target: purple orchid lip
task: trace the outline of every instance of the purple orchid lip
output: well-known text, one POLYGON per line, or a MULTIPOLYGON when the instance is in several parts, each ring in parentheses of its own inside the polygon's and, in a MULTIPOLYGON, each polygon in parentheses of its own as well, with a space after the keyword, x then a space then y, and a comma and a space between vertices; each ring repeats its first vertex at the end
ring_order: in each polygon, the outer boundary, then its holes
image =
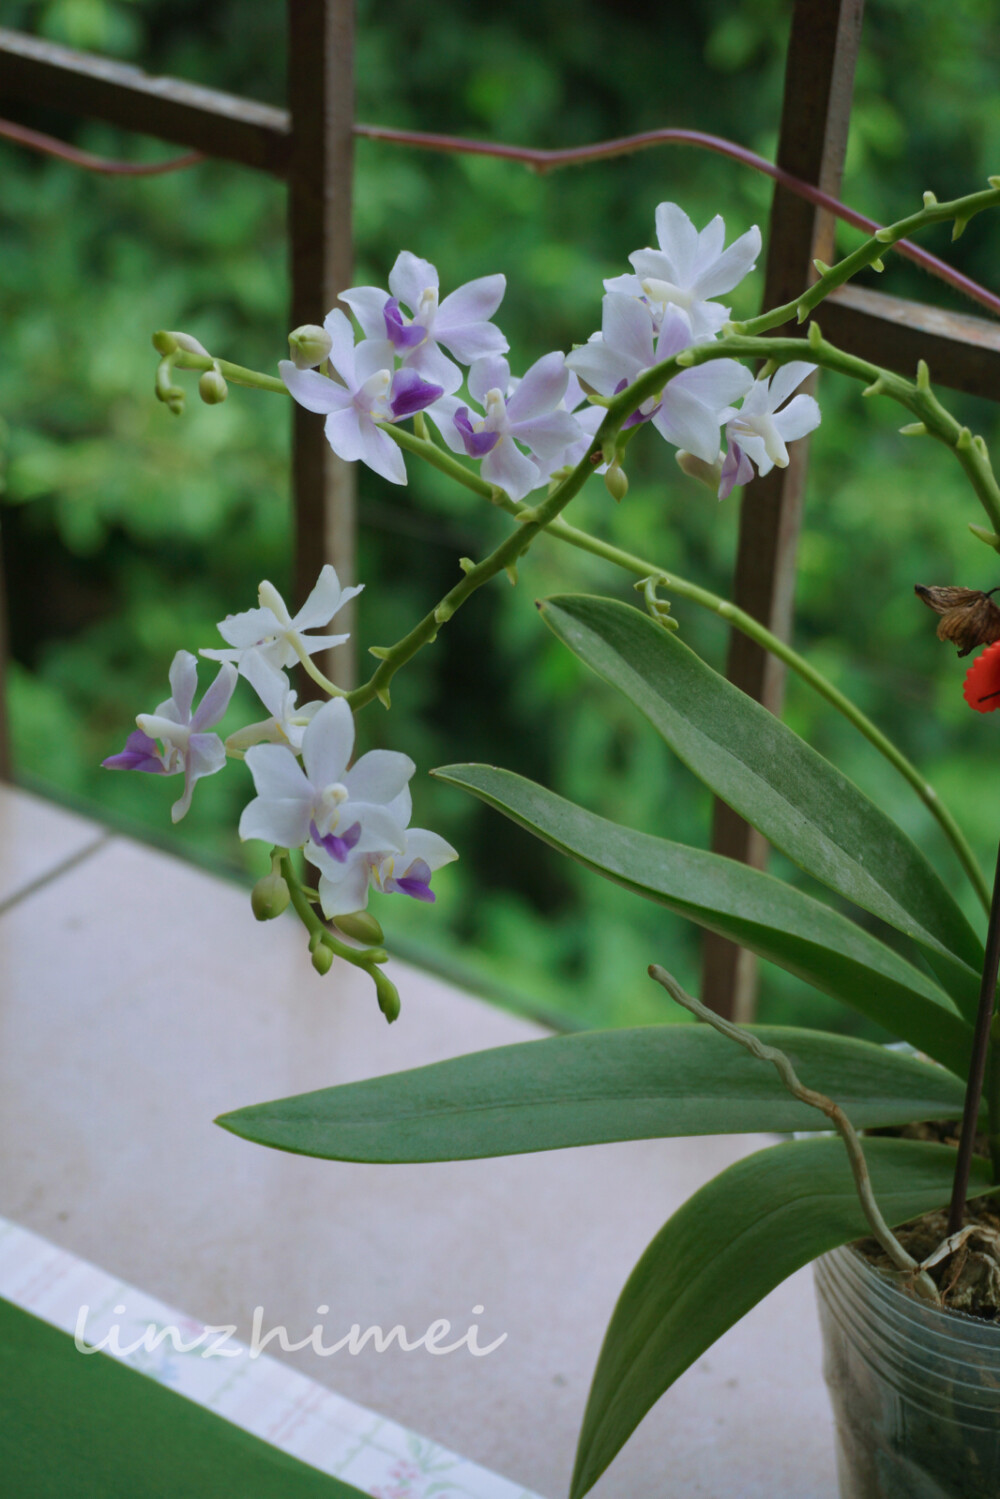
POLYGON ((105 768, 142 771, 152 773, 166 774, 166 769, 158 752, 156 741, 137 728, 128 738, 122 751, 103 760, 101 764, 105 768))
POLYGON ((497 444, 500 434, 495 431, 475 431, 471 425, 468 408, 462 407, 455 414, 454 423, 463 441, 467 454, 474 458, 481 458, 491 451, 497 444))
POLYGON ((398 420, 405 419, 425 409, 439 399, 443 394, 443 387, 424 380, 413 370, 404 368, 397 371, 394 375, 391 388, 390 403, 393 417, 398 420))
MULTIPOLYGON (((638 410, 634 411, 622 424, 622 431, 647 422, 660 411, 663 402, 659 402, 652 410, 645 414, 638 410)), ((618 383, 613 394, 616 396, 626 389, 629 382, 623 378, 618 383)))
POLYGON ((361 822, 354 823, 342 836, 331 834, 321 836, 314 820, 310 824, 310 835, 314 843, 323 849, 338 862, 346 863, 349 854, 359 841, 361 834, 361 822))
POLYGON ((727 498, 735 487, 748 484, 755 474, 751 463, 738 442, 730 436, 720 478, 718 496, 719 500, 727 498))
POLYGON ((409 867, 406 874, 400 879, 390 878, 385 885, 386 891, 392 893, 398 891, 419 900, 433 904, 437 898, 430 888, 431 870, 425 860, 417 859, 409 867))
POLYGON ((423 342, 427 335, 427 330, 422 325, 414 323, 405 323, 402 315, 398 298, 390 297, 384 306, 383 314, 387 335, 397 350, 409 350, 423 342))

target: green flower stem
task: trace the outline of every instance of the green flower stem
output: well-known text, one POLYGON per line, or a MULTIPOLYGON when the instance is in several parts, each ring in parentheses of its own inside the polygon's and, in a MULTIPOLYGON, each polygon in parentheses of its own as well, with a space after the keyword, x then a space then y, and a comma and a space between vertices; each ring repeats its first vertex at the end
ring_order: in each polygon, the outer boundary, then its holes
POLYGON ((374 980, 374 970, 378 965, 387 961, 388 955, 384 948, 356 949, 339 940, 317 916, 293 867, 289 850, 275 850, 280 859, 280 869, 288 887, 292 905, 309 934, 311 947, 320 943, 328 947, 337 956, 367 972, 374 980))
POLYGON ((795 318, 800 322, 835 288, 844 284, 861 270, 876 263, 895 242, 910 237, 925 226, 954 220, 956 239, 968 220, 981 211, 1000 205, 1000 179, 990 178, 991 188, 945 203, 929 202, 919 211, 881 230, 850 255, 825 271, 818 280, 798 298, 755 318, 731 325, 736 332, 758 335, 795 318))
POLYGON ((757 1059, 774 1065, 784 1086, 799 1101, 822 1112, 829 1120, 844 1141, 861 1206, 872 1233, 898 1270, 913 1281, 914 1287, 921 1296, 936 1304, 941 1302, 940 1294, 933 1280, 900 1243, 885 1220, 876 1202, 860 1138, 844 1111, 829 1097, 802 1084, 786 1054, 778 1048, 764 1044, 747 1028, 730 1023, 684 991, 671 974, 658 965, 651 965, 648 970, 650 976, 663 987, 676 1002, 724 1036, 739 1043, 757 1059))
MULTIPOLYGON (((850 721, 910 784, 942 828, 986 911, 990 905, 990 889, 960 826, 919 771, 856 705, 798 653, 734 604, 647 561, 588 534, 564 521, 558 514, 544 526, 552 537, 598 556, 642 578, 655 575, 672 592, 712 611, 782 660, 850 721)), ((885 376, 900 389, 892 392, 898 400, 918 402, 925 425, 938 424, 943 442, 951 438, 963 466, 975 464, 982 492, 997 490, 985 451, 973 439, 960 447, 962 430, 929 391, 823 344, 826 349, 853 366, 848 373, 872 386, 885 376)), ((367 684, 347 697, 355 711, 378 695, 385 701, 385 690, 393 672, 436 635, 438 627, 476 588, 511 562, 497 561, 498 553, 479 566, 490 571, 482 575, 476 568, 405 639, 383 654, 383 663, 367 684)), ((513 502, 432 443, 416 437, 406 430, 386 425, 386 429, 398 444, 526 522, 538 512, 513 502)), ((653 370, 611 403, 609 416, 591 451, 598 451, 606 426, 612 430, 636 407, 636 394, 653 370)), ((750 353, 777 353, 780 364, 804 356, 803 340, 740 340, 751 345, 750 353)), ((810 341, 810 358, 817 353, 815 335, 810 341)), ((659 367, 676 366, 676 358, 659 367)), ((997 491, 997 510, 1000 520, 1000 495, 997 491)), ((553 494, 562 496, 562 485, 553 494)), ((583 462, 590 469, 589 455, 583 462)))
POLYGON ((290 394, 287 388, 279 378, 233 364, 227 361, 179 349, 170 357, 175 368, 206 370, 218 369, 227 381, 236 384, 286 395, 290 394))
MULTIPOLYGON (((960 826, 918 770, 857 706, 809 662, 750 615, 727 600, 664 569, 557 519, 547 526, 547 534, 608 561, 641 578, 653 577, 668 591, 712 611, 784 662, 855 726, 906 779, 941 826, 987 913, 990 907, 990 889, 960 826)), ((998 1091, 998 1120, 1000 1116, 1000 1095, 998 1091)))
POLYGON ((482 497, 492 499, 500 491, 465 466, 450 453, 426 437, 422 437, 392 423, 377 423, 402 449, 422 458, 429 464, 482 497))
POLYGON ((345 696, 344 690, 335 684, 323 674, 305 648, 300 638, 296 635, 293 641, 293 647, 304 670, 331 698, 345 696))
MULTIPOLYGON (((613 414, 609 412, 588 452, 569 475, 563 480, 535 507, 522 506, 516 509, 519 526, 486 558, 475 566, 463 558, 465 575, 413 629, 392 647, 370 649, 381 662, 369 680, 345 696, 348 704, 355 712, 377 697, 389 707, 389 685, 394 674, 421 649, 435 639, 442 624, 446 623, 477 589, 503 570, 511 570, 536 537, 552 523, 580 490, 593 471, 592 456, 600 454, 603 443, 612 439, 631 408, 613 414)), ((490 486, 490 498, 502 502, 507 498, 490 486)))
POLYGON ((717 359, 730 357, 771 360, 777 366, 801 359, 865 383, 867 394, 884 394, 900 403, 922 423, 928 433, 953 451, 969 479, 996 533, 1000 531, 1000 492, 983 439, 974 436, 943 407, 931 390, 926 364, 919 362, 916 383, 840 350, 823 338, 817 324, 813 323, 808 338, 763 338, 729 333, 713 343, 694 346, 644 372, 627 390, 614 398, 608 413, 619 424, 631 410, 661 391, 666 383, 681 369, 694 367, 717 359))

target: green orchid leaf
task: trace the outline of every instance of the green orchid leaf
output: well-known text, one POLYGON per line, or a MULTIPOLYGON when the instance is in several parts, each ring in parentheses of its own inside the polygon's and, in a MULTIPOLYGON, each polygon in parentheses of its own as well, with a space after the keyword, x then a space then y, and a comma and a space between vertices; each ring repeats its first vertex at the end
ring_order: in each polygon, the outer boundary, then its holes
POLYGON ((615 600, 586 596, 563 596, 539 605, 547 625, 581 660, 635 703, 683 762, 715 793, 809 874, 925 947, 941 980, 971 1021, 975 1015, 984 947, 939 875, 896 823, 832 765, 766 709, 725 680, 677 638, 640 611, 615 600))
MULTIPOLYGON (((794 1100, 773 1070, 705 1025, 673 1024, 557 1037, 505 1046, 399 1073, 242 1108, 216 1121, 239 1136, 285 1151, 328 1159, 389 1163, 481 1158, 633 1139, 716 1133, 812 1131, 830 1128, 825 1115, 794 1100)), ((838 1100, 858 1129, 962 1115, 964 1090, 958 1079, 940 1067, 855 1039, 795 1028, 750 1027, 763 1042, 785 1050, 804 1083, 838 1100)))
MULTIPOLYGON (((843 1144, 839 1138, 821 1138, 773 1146, 735 1163, 690 1198, 656 1235, 630 1275, 611 1318, 597 1364, 579 1441, 570 1499, 583 1499, 660 1396, 713 1342, 789 1275, 821 1254, 868 1233, 843 1144)), ((894 1227, 949 1202, 956 1152, 947 1146, 887 1138, 868 1138, 863 1145, 879 1208, 894 1227)), ((991 1190, 989 1163, 975 1160, 970 1195, 981 1195, 991 1190)))
POLYGON ((779 880, 729 859, 620 827, 509 771, 482 765, 454 765, 432 772, 437 778, 470 791, 554 847, 602 875, 725 936, 850 1005, 962 1076, 967 1075, 972 1030, 936 984, 886 945, 837 912, 779 880))

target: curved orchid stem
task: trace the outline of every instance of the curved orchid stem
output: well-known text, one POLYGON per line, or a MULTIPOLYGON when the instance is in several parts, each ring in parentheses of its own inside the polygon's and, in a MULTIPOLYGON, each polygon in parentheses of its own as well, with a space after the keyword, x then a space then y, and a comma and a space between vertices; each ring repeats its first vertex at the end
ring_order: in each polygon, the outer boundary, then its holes
POLYGON ((309 900, 315 893, 303 886, 293 866, 289 851, 285 849, 275 849, 274 853, 279 863, 281 874, 287 884, 292 905, 309 934, 311 946, 322 944, 330 949, 334 955, 374 976, 373 969, 389 960, 385 948, 357 949, 340 940, 316 914, 309 900))
POLYGON ((741 1046, 757 1059, 774 1065, 784 1086, 799 1102, 823 1112, 844 1142, 861 1207, 873 1235, 898 1271, 912 1281, 920 1296, 939 1305, 941 1296, 933 1280, 896 1238, 877 1205, 860 1138, 843 1109, 827 1096, 802 1084, 788 1056, 778 1048, 765 1044, 747 1028, 730 1023, 682 989, 670 973, 654 963, 648 970, 650 976, 663 987, 674 1000, 698 1019, 741 1046))

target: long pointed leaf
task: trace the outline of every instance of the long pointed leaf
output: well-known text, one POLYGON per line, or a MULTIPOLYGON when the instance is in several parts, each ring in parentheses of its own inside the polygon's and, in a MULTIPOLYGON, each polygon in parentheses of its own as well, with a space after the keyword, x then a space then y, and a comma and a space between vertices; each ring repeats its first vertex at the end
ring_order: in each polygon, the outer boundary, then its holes
POLYGON ((929 862, 895 822, 831 764, 759 704, 725 680, 678 639, 640 611, 613 599, 563 595, 540 604, 544 620, 578 657, 638 706, 674 751, 709 788, 812 876, 921 944, 937 957, 939 975, 971 1020, 975 1015, 984 948, 950 892, 929 862))
POLYGON ((455 765, 432 772, 437 778, 467 789, 551 845, 613 881, 654 900, 774 962, 828 994, 833 994, 964 1077, 967 1073, 972 1031, 937 985, 884 944, 829 907, 774 878, 729 859, 618 826, 509 771, 482 765, 455 765))
MULTIPOLYGON (((374 1162, 410 1162, 481 1158, 624 1140, 699 1134, 826 1130, 829 1122, 821 1113, 794 1100, 774 1072, 706 1026, 674 1024, 558 1037, 505 1046, 402 1072, 239 1109, 216 1121, 237 1135, 271 1147, 328 1159, 374 1162)), ((863 1041, 794 1028, 750 1027, 766 1043, 783 1049, 806 1084, 836 1099, 858 1128, 960 1116, 965 1092, 960 1081, 944 1069, 863 1041)))
MULTIPOLYGON (((821 1254, 868 1233, 841 1139, 824 1138, 769 1147, 731 1166, 689 1199, 653 1239, 628 1279, 609 1324, 596 1369, 580 1437, 570 1499, 579 1499, 590 1489, 658 1398, 713 1342, 786 1277, 821 1254)), ((864 1147, 877 1201, 888 1223, 896 1225, 948 1203, 956 1152, 945 1146, 885 1138, 868 1138, 864 1147)), ((992 1189, 988 1163, 974 1162, 973 1196, 992 1189)))

